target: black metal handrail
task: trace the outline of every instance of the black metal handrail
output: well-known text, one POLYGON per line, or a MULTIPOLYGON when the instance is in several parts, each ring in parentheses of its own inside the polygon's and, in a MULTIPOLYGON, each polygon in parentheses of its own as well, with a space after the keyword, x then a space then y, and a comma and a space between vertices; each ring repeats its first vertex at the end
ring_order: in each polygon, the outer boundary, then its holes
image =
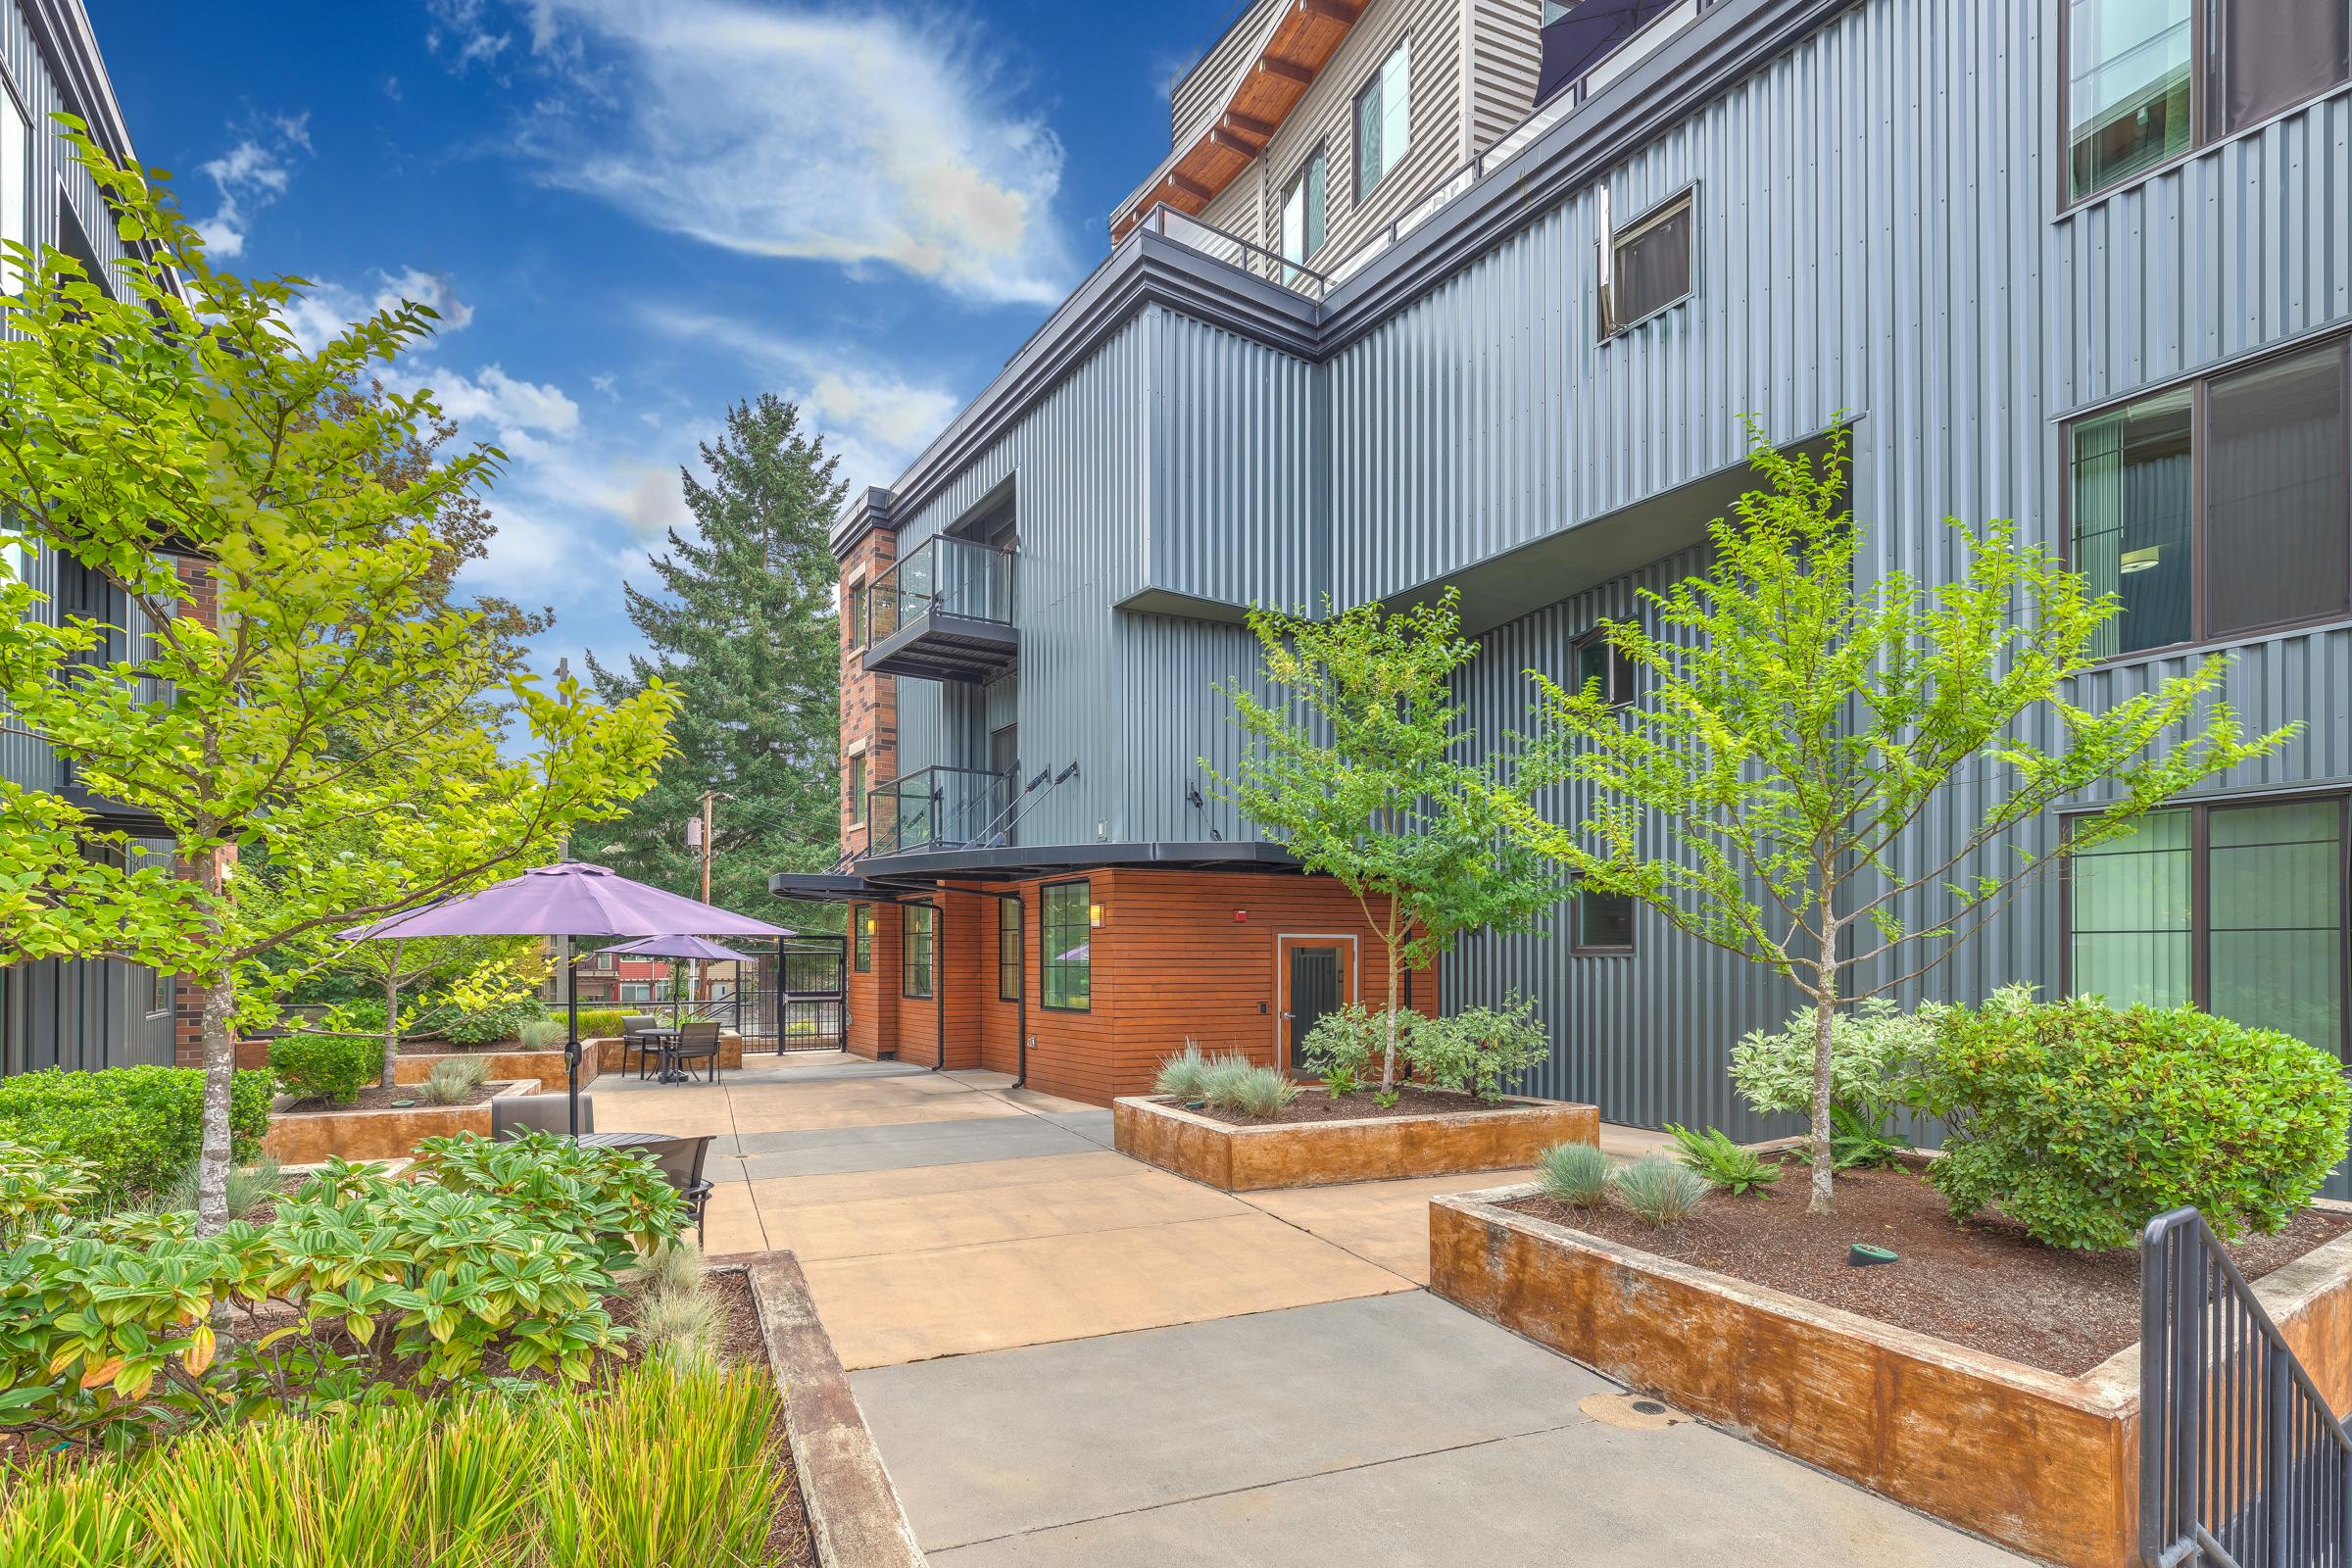
POLYGON ((2196 1210, 2181 1207, 2151 1220, 2141 1238, 2142 1312, 2140 1429, 2140 1550, 2147 1568, 2201 1564, 2219 1568, 2352 1568, 2352 1440, 2213 1231, 2196 1210))
POLYGON ((886 855, 935 847, 964 847, 981 841, 1010 799, 1016 786, 1017 770, 1004 772, 934 765, 868 791, 868 855, 886 855))
POLYGON ((972 620, 1010 625, 1012 619, 1013 551, 955 536, 939 535, 923 542, 877 576, 867 598, 867 646, 879 643, 925 614, 943 613, 972 620))

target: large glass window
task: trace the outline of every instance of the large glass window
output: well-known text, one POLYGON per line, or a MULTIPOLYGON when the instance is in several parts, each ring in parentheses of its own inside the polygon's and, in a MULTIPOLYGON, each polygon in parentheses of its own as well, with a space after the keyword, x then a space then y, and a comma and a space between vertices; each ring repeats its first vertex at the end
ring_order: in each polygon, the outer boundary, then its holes
POLYGON ((866 755, 862 752, 852 755, 848 760, 849 818, 853 825, 864 823, 867 813, 868 774, 866 755))
POLYGON ((1326 229, 1327 157, 1325 149, 1318 147, 1294 176, 1284 192, 1281 211, 1281 256, 1286 263, 1298 267, 1313 258, 1323 245, 1326 229))
POLYGON ((1043 1004, 1048 1008, 1085 1010, 1091 1007, 1091 947, 1094 923, 1090 882, 1080 881, 1049 885, 1042 891, 1042 956, 1043 1004))
POLYGON ((1408 153, 1410 141, 1410 35, 1403 36, 1359 92, 1354 105, 1355 154, 1353 195, 1360 203, 1408 153))
POLYGON ((2077 423, 2071 429, 2073 557, 2094 590, 2116 595, 2123 612, 2101 628, 2093 652, 2109 657, 2190 642, 2208 641, 2352 612, 2352 452, 2347 451, 2347 344, 2341 340, 2168 392, 2077 423))
POLYGON ((849 587, 847 599, 848 644, 854 650, 865 647, 867 638, 868 586, 862 578, 849 587))
POLYGON ((2352 73, 2352 17, 2341 0, 2204 0, 2205 26, 2200 34, 2195 0, 2069 0, 2065 46, 2069 197, 2082 198, 2212 139, 2245 127, 2342 84, 2352 73))
MULTIPOLYGON (((5 85, 0 85, 0 238, 22 245, 30 244, 31 168, 31 141, 29 122, 22 106, 5 85)), ((24 282, 17 264, 0 258, 0 293, 16 294, 24 282)))
POLYGON ((1000 999, 1004 1001, 1019 1001, 1022 995, 1023 908, 1021 900, 1016 894, 1000 897, 998 907, 998 959, 1000 999))
POLYGON ((2070 858, 2070 990, 2102 996, 2114 1005, 2193 1004, 2250 1026, 2277 1029, 2334 1053, 2343 1050, 2345 943, 2344 799, 2328 798, 2174 808, 2151 813, 2122 837, 2070 858))
POLYGON ((911 905, 903 906, 903 996, 913 999, 926 999, 933 995, 934 968, 935 911, 930 906, 911 905))
POLYGON ((852 957, 853 970, 860 973, 871 972, 873 942, 876 915, 873 906, 854 905, 851 908, 852 957))

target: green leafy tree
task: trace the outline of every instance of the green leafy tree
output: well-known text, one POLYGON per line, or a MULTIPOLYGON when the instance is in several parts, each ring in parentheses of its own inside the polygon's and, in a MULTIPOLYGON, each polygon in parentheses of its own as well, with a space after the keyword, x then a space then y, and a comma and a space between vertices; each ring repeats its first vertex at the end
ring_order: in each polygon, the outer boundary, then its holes
POLYGON ((1521 793, 1496 799, 1516 837, 1602 890, 1642 899, 1680 930, 1782 973, 1813 1006, 1810 1211, 1833 1212, 1833 1030, 1839 1005, 1897 989, 1931 970, 2058 858, 2107 841, 2180 791, 2283 745, 2290 729, 2249 739, 2215 693, 2227 664, 2220 657, 2096 712, 2067 702, 2071 680, 2097 662, 2095 632, 2119 610, 2047 550, 2019 543, 2012 523, 1949 524, 1961 564, 1953 581, 1931 587, 1900 571, 1859 582, 1863 531, 1846 512, 1846 433, 1840 428, 1821 465, 1773 450, 1750 421, 1751 466, 1765 483, 1710 527, 1712 562, 1704 573, 1643 597, 1649 617, 1605 624, 1608 644, 1646 675, 1647 698, 1630 710, 1612 707, 1596 682, 1571 692, 1537 673, 1539 735, 1529 776, 1575 785, 1589 804, 1576 827, 1546 822, 1521 793), (1928 847, 1919 826, 1956 790, 1971 804, 1957 840, 1928 847), (2054 843, 2029 831, 2054 805, 2094 796, 2102 803, 2054 843), (1649 853, 1653 824, 1672 834, 1673 854, 1649 853))
POLYGON ((1499 831, 1507 806, 1528 807, 1502 759, 1482 765, 1463 760, 1474 744, 1450 682, 1478 652, 1459 632, 1457 596, 1449 589, 1440 599, 1392 615, 1369 604, 1318 620, 1298 613, 1253 610, 1249 624, 1261 643, 1263 697, 1238 681, 1217 685, 1250 742, 1232 779, 1200 760, 1218 798, 1234 804, 1310 870, 1329 875, 1352 893, 1385 950, 1386 996, 1381 1091, 1395 1088, 1402 974, 1436 960, 1467 930, 1526 930, 1562 896, 1556 876, 1539 856, 1499 831))
MULTIPOLYGON (((771 919, 778 911, 765 884, 770 871, 827 869, 837 857, 840 642, 837 610, 838 569, 827 536, 846 491, 820 439, 804 431, 797 406, 764 393, 729 410, 719 438, 699 448, 709 482, 682 470, 683 501, 698 524, 693 538, 671 529, 667 553, 652 561, 660 594, 624 587, 628 615, 653 650, 618 671, 588 662, 604 699, 616 702, 658 680, 677 694, 676 755, 620 822, 602 832, 599 856, 628 875, 690 896, 699 896, 701 858, 685 836, 707 791, 715 794, 710 903, 771 919)), ((832 906, 795 907, 783 918, 800 926, 838 922, 832 906)))
POLYGON ((133 254, 119 300, 59 252, 12 254, 29 281, 8 311, 12 336, 0 346, 0 516, 31 547, 69 557, 118 591, 129 609, 121 627, 68 614, 44 625, 34 590, 12 574, 0 580, 0 725, 48 745, 91 795, 156 817, 170 854, 145 854, 59 796, 0 786, 0 940, 15 956, 116 957, 178 973, 206 988, 202 1032, 206 1079, 198 1212, 208 1231, 225 1223, 236 984, 275 949, 507 871, 572 821, 609 814, 648 784, 664 751, 667 693, 653 689, 606 710, 566 681, 551 693, 507 669, 495 638, 444 592, 451 546, 433 527, 449 499, 487 481, 498 456, 487 448, 429 463, 404 483, 385 483, 386 463, 432 430, 429 396, 342 396, 429 331, 431 312, 406 302, 350 326, 314 355, 299 347, 284 321, 301 280, 251 281, 215 269, 158 172, 119 169, 74 127, 74 152, 107 195, 133 254), (349 854, 351 825, 400 819, 410 831, 397 861, 349 854), (188 558, 217 593, 219 627, 181 613, 188 558), (532 750, 512 758, 481 703, 495 692, 532 750), (247 898, 240 863, 269 867, 270 896, 247 898))

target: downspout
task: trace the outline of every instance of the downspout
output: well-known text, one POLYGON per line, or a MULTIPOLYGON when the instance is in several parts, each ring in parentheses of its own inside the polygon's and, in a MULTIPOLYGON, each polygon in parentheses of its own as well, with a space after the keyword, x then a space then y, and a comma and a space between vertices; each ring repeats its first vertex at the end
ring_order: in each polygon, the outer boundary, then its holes
POLYGON ((933 1071, 943 1070, 945 1061, 945 899, 943 893, 935 906, 933 970, 936 1045, 933 1071))
MULTIPOLYGON (((1026 1088, 1026 998, 1030 988, 1025 973, 1021 977, 1017 1004, 1016 1075, 1012 1088, 1026 1088)), ((1019 966, 1025 971, 1026 959, 1027 932, 1030 924, 1023 896, 1016 891, 1016 902, 1023 910, 1021 921, 1022 952, 1015 956, 1019 966)), ((1042 936, 1040 972, 1042 984, 1042 936)))

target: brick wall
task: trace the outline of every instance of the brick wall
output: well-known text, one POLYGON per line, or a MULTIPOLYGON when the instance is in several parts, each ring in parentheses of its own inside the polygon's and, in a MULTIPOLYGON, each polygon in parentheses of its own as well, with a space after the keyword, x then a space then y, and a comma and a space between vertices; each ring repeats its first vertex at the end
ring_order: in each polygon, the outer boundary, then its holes
POLYGON ((894 781, 898 775, 896 677, 867 674, 862 668, 859 630, 851 612, 853 579, 862 571, 862 581, 869 586, 895 561, 895 536, 877 527, 868 531, 842 561, 841 611, 841 751, 843 778, 841 798, 841 844, 846 855, 864 852, 869 831, 862 819, 862 804, 850 800, 849 777, 853 753, 863 742, 868 789, 894 781))

